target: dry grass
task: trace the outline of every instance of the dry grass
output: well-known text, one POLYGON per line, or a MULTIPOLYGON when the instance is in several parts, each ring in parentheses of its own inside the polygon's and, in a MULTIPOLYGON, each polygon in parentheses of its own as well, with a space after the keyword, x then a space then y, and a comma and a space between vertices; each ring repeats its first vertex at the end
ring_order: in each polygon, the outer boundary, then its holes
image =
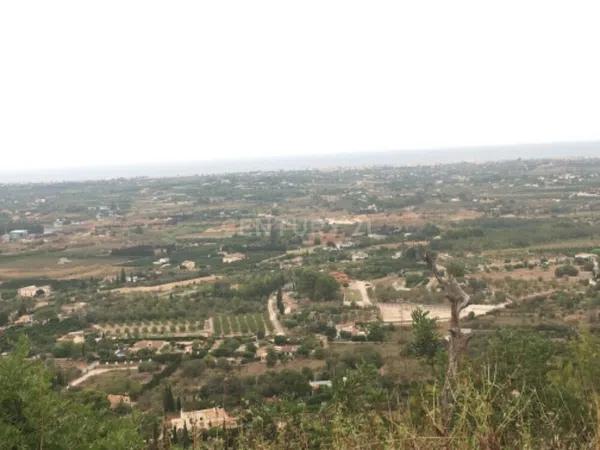
POLYGON ((146 286, 128 287, 113 289, 112 292, 123 294, 157 292, 169 292, 179 287, 212 282, 216 281, 220 277, 213 275, 201 277, 186 280, 167 283, 151 286, 146 286))
POLYGON ((238 373, 243 376, 254 376, 262 374, 268 371, 279 371, 287 369, 296 370, 300 370, 305 367, 309 367, 314 371, 321 370, 325 365, 325 361, 312 359, 297 358, 283 363, 279 363, 275 366, 271 368, 267 367, 266 363, 258 362, 254 362, 243 365, 239 367, 238 373))
POLYGON ((81 259, 70 256, 71 262, 66 264, 58 265, 58 259, 66 255, 58 253, 50 255, 34 255, 12 258, 0 261, 0 280, 6 280, 24 278, 78 279, 91 277, 100 278, 117 273, 119 264, 124 261, 120 259, 98 258, 93 258, 81 259))

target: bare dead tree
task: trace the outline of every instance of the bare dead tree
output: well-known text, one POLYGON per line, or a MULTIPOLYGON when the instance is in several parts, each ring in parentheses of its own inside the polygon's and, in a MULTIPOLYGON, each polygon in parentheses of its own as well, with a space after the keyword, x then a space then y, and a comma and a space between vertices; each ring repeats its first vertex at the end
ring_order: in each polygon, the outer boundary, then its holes
POLYGON ((451 314, 449 326, 448 361, 445 380, 441 396, 441 401, 443 428, 447 431, 453 412, 453 396, 452 392, 458 373, 460 361, 467 348, 468 343, 470 336, 462 333, 460 325, 460 312, 469 305, 471 300, 470 295, 466 293, 454 276, 448 273, 443 273, 439 269, 436 262, 436 257, 430 252, 426 252, 425 256, 425 260, 443 290, 446 297, 450 304, 451 314))

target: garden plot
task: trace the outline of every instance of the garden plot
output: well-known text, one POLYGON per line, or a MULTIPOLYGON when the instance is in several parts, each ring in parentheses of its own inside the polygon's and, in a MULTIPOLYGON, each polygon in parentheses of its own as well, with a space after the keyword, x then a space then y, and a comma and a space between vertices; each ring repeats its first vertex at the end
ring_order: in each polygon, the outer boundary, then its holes
POLYGON ((261 313, 256 313, 252 314, 236 315, 231 316, 221 315, 213 317, 214 335, 217 336, 231 336, 254 335, 260 332, 264 333, 265 335, 270 333, 272 326, 269 320, 261 313))

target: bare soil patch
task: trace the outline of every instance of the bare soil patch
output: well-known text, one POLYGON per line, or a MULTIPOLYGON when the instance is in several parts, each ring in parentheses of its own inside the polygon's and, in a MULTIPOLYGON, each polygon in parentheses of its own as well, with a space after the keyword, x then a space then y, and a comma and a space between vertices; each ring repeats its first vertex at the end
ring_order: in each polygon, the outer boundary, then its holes
POLYGON ((201 277, 180 281, 151 286, 142 286, 128 287, 113 289, 111 292, 119 293, 123 294, 136 293, 159 292, 169 292, 179 287, 212 282, 216 281, 220 277, 213 275, 201 277))

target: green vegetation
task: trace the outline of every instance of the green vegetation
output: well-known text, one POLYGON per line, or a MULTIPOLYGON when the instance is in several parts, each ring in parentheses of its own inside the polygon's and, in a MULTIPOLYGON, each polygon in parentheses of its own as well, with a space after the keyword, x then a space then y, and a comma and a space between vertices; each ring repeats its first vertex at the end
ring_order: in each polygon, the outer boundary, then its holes
POLYGON ((576 276, 579 274, 579 270, 574 266, 570 265, 562 265, 564 266, 557 267, 555 270, 555 277, 572 276, 576 276))
POLYGON ((333 277, 313 270, 299 270, 294 275, 294 281, 296 289, 299 293, 306 296, 312 300, 319 301, 326 300, 333 300, 337 298, 339 294, 339 285, 333 277))
POLYGON ((0 448, 114 448, 159 450, 189 448, 243 449, 416 448, 453 449, 598 448, 600 284, 594 259, 600 234, 598 190, 599 159, 366 168, 330 171, 292 171, 80 183, 4 186, 0 198, 0 229, 28 228, 32 239, 4 241, 0 257, 0 351, 9 354, 0 360, 0 448), (461 320, 468 340, 452 391, 454 407, 448 422, 442 394, 448 361, 448 290, 442 289, 423 256, 431 249, 438 254, 441 274, 451 274, 475 306, 461 320), (171 420, 178 412, 221 407, 238 420, 238 428, 173 432, 171 420), (134 403, 109 409, 105 394, 129 395, 134 403), (21 287, 50 285, 50 293, 29 298, 21 287), (22 334, 29 336, 29 351, 18 343, 22 334), (98 368, 98 374, 80 377, 98 368))
POLYGON ((412 329, 413 339, 409 347, 410 352, 419 357, 424 357, 432 365, 436 355, 441 348, 440 338, 437 331, 437 326, 436 319, 428 317, 429 313, 417 307, 412 313, 412 329))
POLYGON ((134 418, 119 417, 108 409, 108 402, 104 399, 81 394, 63 395, 52 389, 50 375, 39 362, 26 360, 28 349, 26 341, 22 341, 10 355, 0 360, 0 441, 5 449, 29 448, 64 449, 113 449, 142 448, 144 439, 139 435, 134 418))

